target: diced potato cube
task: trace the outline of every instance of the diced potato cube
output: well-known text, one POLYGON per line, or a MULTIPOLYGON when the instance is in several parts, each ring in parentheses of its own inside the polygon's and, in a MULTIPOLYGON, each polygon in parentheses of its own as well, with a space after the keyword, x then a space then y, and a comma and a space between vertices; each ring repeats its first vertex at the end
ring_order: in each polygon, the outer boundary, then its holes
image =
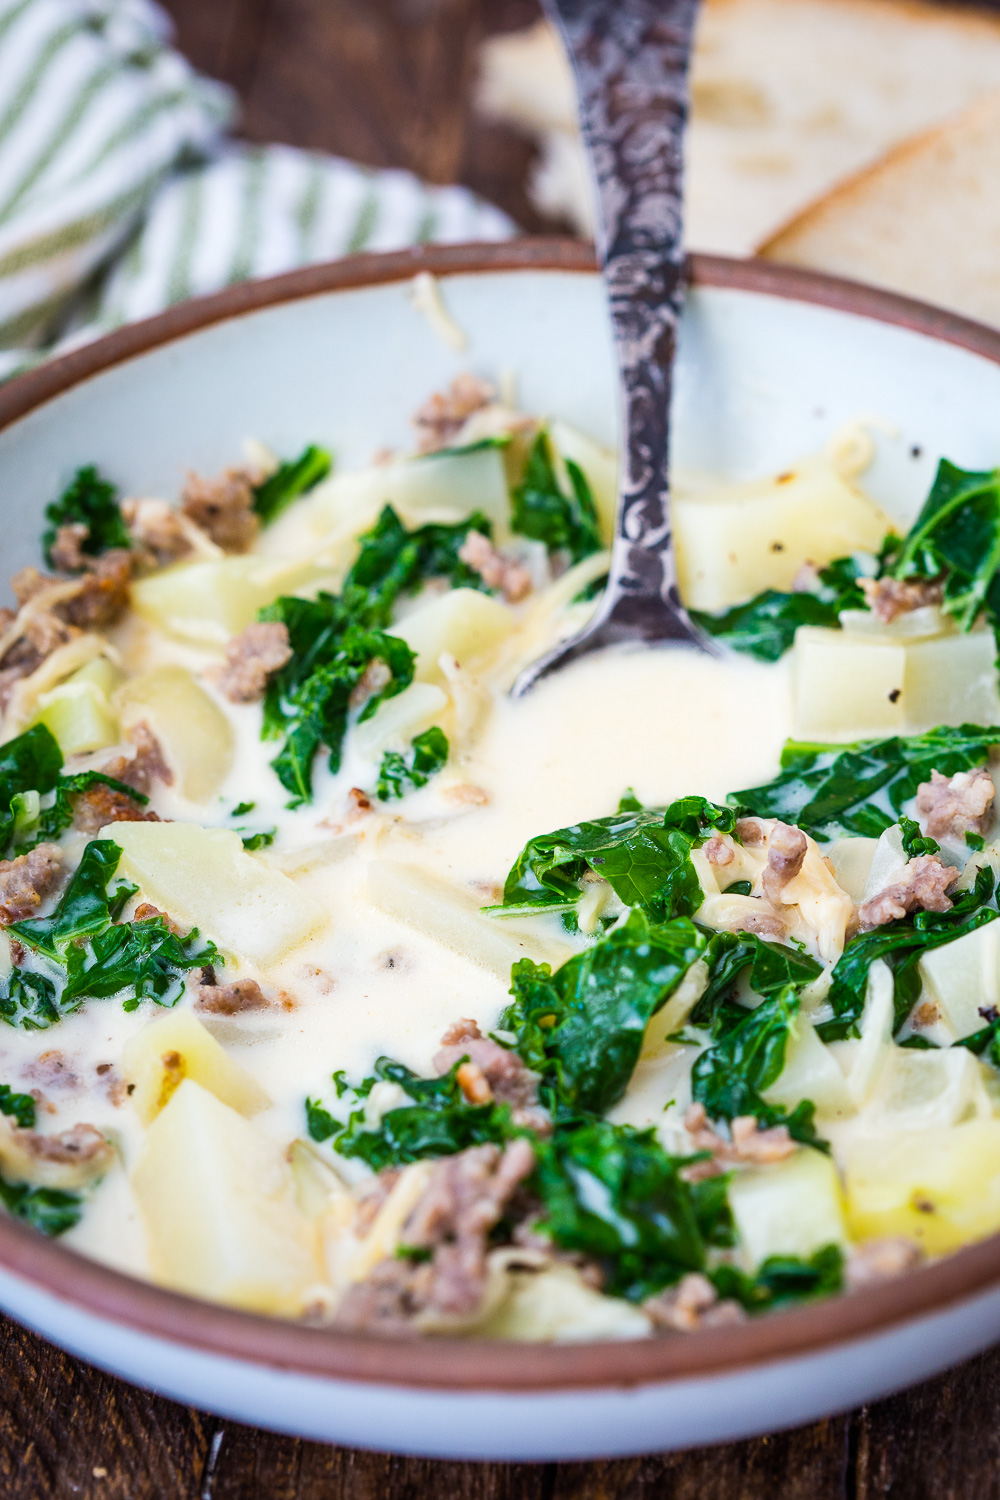
POLYGON ((554 1265, 539 1271, 513 1269, 507 1273, 508 1289, 495 1308, 476 1324, 475 1332, 481 1337, 533 1342, 601 1340, 643 1338, 650 1332, 650 1322, 640 1309, 621 1298, 608 1297, 587 1286, 574 1266, 554 1265))
POLYGON ((573 948, 524 929, 522 925, 485 916, 472 896, 420 867, 387 861, 373 861, 368 868, 367 896, 380 911, 405 923, 507 981, 513 963, 524 957, 556 966, 572 955, 573 948))
POLYGON ((971 1120, 945 1129, 921 1130, 859 1140, 850 1153, 846 1173, 846 1199, 849 1226, 854 1239, 901 1235, 918 1240, 930 1254, 943 1254, 1000 1229, 1000 1120, 971 1120))
POLYGON ((393 633, 407 641, 417 655, 415 674, 418 680, 442 685, 445 679, 438 662, 443 652, 452 655, 464 666, 470 666, 493 653, 513 630, 516 620, 509 608, 491 597, 476 590, 462 588, 453 590, 419 607, 392 627, 393 633))
POLYGON ((754 1270, 771 1255, 784 1255, 806 1258, 827 1244, 845 1244, 847 1237, 840 1180, 831 1157, 809 1147, 802 1147, 784 1161, 736 1173, 729 1187, 729 1200, 746 1268, 754 1270))
POLYGON ((895 880, 907 862, 907 856, 903 848, 901 826, 894 824, 885 830, 876 841, 867 877, 862 894, 862 901, 868 900, 895 880))
POLYGON ((122 1070, 127 1082, 132 1085, 131 1102, 143 1122, 148 1124, 168 1102, 185 1078, 190 1078, 241 1114, 250 1115, 268 1106, 271 1101, 258 1081, 231 1058, 203 1024, 187 1009, 167 1011, 129 1039, 123 1049, 122 1070))
POLYGON ((96 656, 74 673, 69 681, 91 683, 110 702, 113 694, 122 679, 122 672, 105 656, 96 656))
POLYGON ((1000 923, 994 922, 940 947, 927 951, 918 962, 924 989, 924 998, 936 1005, 941 1020, 955 1041, 970 1035, 986 1025, 980 1010, 990 1007, 1000 1007, 1000 923))
POLYGON ((258 610, 278 597, 325 576, 329 569, 312 555, 269 561, 251 554, 176 565, 133 583, 132 601, 137 613, 157 628, 183 639, 212 643, 223 642, 256 619, 258 610))
POLYGON ((779 478, 732 485, 713 492, 674 496, 672 507, 679 587, 685 604, 698 610, 719 611, 744 601, 769 588, 788 590, 805 559, 820 565, 857 550, 876 551, 891 524, 876 505, 823 459, 812 459, 779 478))
POLYGON ((293 1142, 288 1152, 296 1203, 301 1213, 308 1219, 320 1219, 336 1209, 350 1210, 339 1215, 344 1222, 353 1217, 354 1201, 346 1184, 310 1142, 299 1139, 293 1142))
POLYGON ((803 1100, 812 1100, 820 1116, 840 1115, 853 1112, 853 1106, 842 1071, 830 1050, 819 1038, 813 1025, 805 1016, 795 1018, 794 1031, 786 1047, 785 1064, 777 1080, 764 1093, 765 1100, 792 1109, 803 1100))
POLYGON ((919 1050, 891 1047, 863 1118, 878 1130, 913 1130, 948 1127, 972 1116, 988 1116, 992 1113, 979 1061, 967 1048, 919 1050))
POLYGON ((147 723, 159 742, 178 782, 181 793, 192 801, 205 801, 216 792, 231 768, 235 749, 234 735, 229 719, 187 669, 169 664, 130 679, 119 692, 117 699, 122 723, 127 726, 143 720, 147 723))
POLYGON ((591 489, 598 515, 602 539, 609 546, 614 535, 617 506, 618 478, 618 461, 615 453, 568 423, 556 419, 550 426, 550 435, 553 446, 562 457, 576 463, 583 473, 591 489))
POLYGON ((976 630, 964 635, 951 633, 931 638, 912 638, 802 626, 796 633, 793 664, 795 733, 800 737, 827 740, 847 740, 899 733, 916 734, 943 722, 995 722, 1000 712, 996 678, 996 648, 992 630, 976 630))
POLYGON ((833 865, 837 883, 845 890, 855 903, 861 903, 872 864, 878 840, 869 837, 853 836, 836 840, 828 850, 828 856, 833 865))
POLYGON ((439 721, 443 711, 449 707, 449 696, 436 684, 415 680, 399 694, 384 701, 370 719, 358 724, 353 731, 354 749, 363 757, 374 760, 378 759, 384 750, 391 747, 400 748, 433 723, 439 721))
POLYGON ((369 528, 385 505, 391 505, 407 527, 412 528, 433 522, 452 524, 480 509, 502 531, 509 520, 509 498, 502 449, 491 447, 453 454, 435 454, 378 465, 362 471, 338 475, 318 486, 299 509, 298 516, 317 537, 349 524, 356 533, 369 528))
POLYGON ((190 1078, 185 1080, 150 1126, 131 1183, 146 1227, 154 1276, 164 1284, 187 1293, 262 1312, 293 1315, 301 1311, 320 1277, 315 1232, 295 1206, 290 1170, 281 1148, 234 1110, 190 1078))
POLYGON ((39 696, 31 722, 43 724, 53 733, 65 757, 94 751, 115 744, 119 737, 119 725, 106 696, 94 682, 71 680, 39 696))
POLYGON ((902 733, 904 721, 902 697, 905 668, 905 647, 900 643, 818 627, 801 627, 796 633, 793 660, 794 729, 797 736, 812 740, 849 740, 902 733))
POLYGON ((124 852, 118 872, 136 882, 146 898, 181 922, 198 928, 230 955, 266 967, 327 924, 330 917, 324 906, 302 891, 287 876, 244 849, 239 834, 229 830, 175 822, 117 822, 103 829, 100 836, 115 841, 124 852))
POLYGON ((839 620, 841 628, 849 633, 874 635, 884 639, 927 637, 937 636, 954 631, 954 626, 944 614, 939 605, 929 605, 903 612, 892 621, 883 621, 871 610, 863 608, 840 611, 839 620))

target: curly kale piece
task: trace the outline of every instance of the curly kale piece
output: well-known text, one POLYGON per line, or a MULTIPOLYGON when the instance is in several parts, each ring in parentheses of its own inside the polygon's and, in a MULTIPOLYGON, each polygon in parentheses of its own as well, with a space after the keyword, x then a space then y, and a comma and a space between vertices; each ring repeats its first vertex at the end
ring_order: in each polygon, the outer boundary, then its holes
POLYGON ((282 462, 272 474, 254 489, 253 508, 265 526, 272 522, 295 500, 309 491, 327 477, 332 467, 332 459, 329 452, 314 445, 308 445, 297 459, 282 462))
POLYGON ((52 552, 59 527, 71 524, 80 524, 86 527, 86 534, 81 541, 79 550, 92 557, 112 548, 131 548, 131 537, 123 519, 115 486, 102 477, 94 466, 86 466, 79 469, 59 499, 49 504, 45 513, 48 524, 42 536, 42 549, 47 565, 56 567, 52 552))
POLYGON ((568 495, 559 483, 551 451, 548 432, 543 430, 538 433, 529 452, 521 481, 512 491, 512 528, 514 532, 544 543, 550 551, 567 551, 572 564, 600 550, 603 546, 594 499, 585 476, 577 464, 567 459, 565 465, 572 491, 568 495))
POLYGON ((382 801, 402 798, 408 790, 422 788, 447 762, 449 751, 449 741, 439 726, 433 726, 413 739, 409 758, 398 752, 386 751, 382 758, 375 794, 382 801))

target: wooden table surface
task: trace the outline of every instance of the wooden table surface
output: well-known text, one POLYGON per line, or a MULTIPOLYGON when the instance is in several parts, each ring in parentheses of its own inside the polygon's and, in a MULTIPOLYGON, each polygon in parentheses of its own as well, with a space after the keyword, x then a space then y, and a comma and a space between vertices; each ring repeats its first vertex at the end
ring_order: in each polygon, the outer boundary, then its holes
MULTIPOLYGON (((0 1500, 372 1500, 762 1500, 1000 1500, 1000 1351, 874 1406, 785 1434, 689 1453, 603 1463, 543 1465, 451 1464, 362 1453, 268 1434, 182 1407, 106 1376, 0 1318, 0 1500)), ((243 102, 243 131, 247 137, 326 149, 374 165, 405 166, 436 182, 464 181, 506 209, 527 230, 550 228, 529 206, 522 186, 532 151, 517 136, 477 121, 469 102, 477 47, 484 34, 528 24, 536 14, 534 0, 165 0, 177 21, 180 43, 199 69, 233 83, 243 102)))

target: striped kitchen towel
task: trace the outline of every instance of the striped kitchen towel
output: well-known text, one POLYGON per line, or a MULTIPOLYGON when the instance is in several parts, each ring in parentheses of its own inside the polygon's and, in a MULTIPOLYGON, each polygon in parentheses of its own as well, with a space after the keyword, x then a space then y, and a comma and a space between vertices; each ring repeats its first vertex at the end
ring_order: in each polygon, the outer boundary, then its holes
POLYGON ((0 378, 130 320, 153 314, 175 301, 238 281, 365 249, 390 249, 428 240, 499 239, 517 232, 509 218, 462 187, 428 187, 407 171, 373 171, 337 158, 283 146, 250 147, 226 139, 236 108, 229 89, 198 76, 170 45, 170 22, 151 0, 0 0, 0 378))

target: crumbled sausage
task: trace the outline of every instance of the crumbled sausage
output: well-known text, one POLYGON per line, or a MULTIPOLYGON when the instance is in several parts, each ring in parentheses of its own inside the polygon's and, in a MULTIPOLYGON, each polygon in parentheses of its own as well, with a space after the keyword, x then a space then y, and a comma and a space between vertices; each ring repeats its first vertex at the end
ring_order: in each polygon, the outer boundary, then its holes
POLYGON ((945 892, 958 880, 960 873, 958 869, 944 865, 935 855, 922 855, 908 861, 896 879, 863 903, 858 910, 857 917, 859 928, 869 929, 897 920, 916 910, 943 912, 950 910, 953 904, 945 892))
POLYGON ((27 853, 10 860, 0 861, 0 927, 25 919, 35 914, 43 901, 54 889, 62 873, 63 852, 59 845, 52 843, 41 843, 27 853))
POLYGON ((936 771, 931 772, 931 781, 919 784, 916 799, 916 809, 925 820, 926 833, 934 839, 962 835, 967 832, 983 833, 991 822, 996 789, 989 770, 984 766, 947 777, 936 771))
POLYGON ((188 556, 192 550, 192 544, 181 517, 166 501, 149 498, 128 498, 121 503, 121 512, 137 552, 145 555, 144 560, 159 568, 188 556))
POLYGON ((682 1172, 688 1181, 698 1181, 718 1174, 734 1164, 769 1164, 783 1160, 794 1152, 797 1146, 784 1125, 761 1128, 754 1116, 741 1116, 732 1120, 728 1140, 710 1124, 704 1105, 694 1102, 684 1116, 684 1126, 690 1136, 695 1152, 710 1152, 710 1160, 694 1163, 682 1172))
POLYGON ((454 441, 466 421, 472 414, 490 404, 494 398, 494 390, 488 383, 470 373, 462 373, 453 380, 447 392, 432 394, 414 415, 412 420, 417 431, 419 452, 430 453, 446 447, 454 441))
POLYGON ((64 1188, 78 1187, 109 1169, 114 1161, 114 1150, 106 1138, 91 1124, 79 1123, 56 1135, 45 1135, 33 1129, 20 1127, 6 1116, 0 1120, 0 1164, 12 1177, 49 1187, 64 1188))
POLYGON ((740 905, 739 909, 728 914, 725 930, 749 932, 761 937, 781 941, 787 936, 787 925, 783 918, 767 904, 761 901, 758 909, 740 905))
POLYGON ((761 846, 766 842, 767 834, 760 820, 753 818, 742 818, 736 822, 736 833, 741 843, 748 848, 761 846))
POLYGON ((161 821, 159 815, 128 795, 102 783, 96 783, 83 791, 72 795, 70 799, 73 807, 73 826, 83 832, 95 833, 110 823, 121 822, 161 821))
POLYGON ((443 790, 442 794, 446 799, 459 805, 479 806, 487 804, 490 799, 489 794, 485 789, 470 783, 460 783, 451 785, 443 790))
POLYGON ((249 625, 227 645, 225 663, 216 673, 216 683, 223 695, 232 702, 241 703, 257 701, 264 696, 269 677, 284 666, 291 659, 292 653, 287 626, 281 622, 257 622, 249 625))
POLYGON ((92 560, 92 565, 79 578, 79 588, 75 595, 56 607, 57 613, 69 624, 83 629, 104 628, 114 623, 129 604, 129 588, 133 567, 133 554, 126 548, 109 549, 92 560))
POLYGON ((180 926, 162 910, 149 902, 141 902, 136 908, 133 914, 132 920, 138 922, 150 920, 162 920, 166 925, 169 931, 175 935, 180 936, 184 935, 184 929, 180 926))
POLYGON ((723 867, 732 863, 735 857, 735 850, 732 839, 727 835, 716 833, 712 834, 702 847, 702 852, 710 864, 717 867, 723 867))
POLYGON ((196 1010, 211 1014, 230 1016, 241 1013, 270 1008, 270 1002, 263 992, 258 982, 252 979, 241 979, 226 985, 214 983, 201 983, 197 988, 197 996, 193 1005, 196 1010))
POLYGON ((458 553, 458 558, 480 576, 487 587, 501 590, 507 603, 516 603, 524 599, 531 590, 532 582, 530 573, 521 563, 506 557, 494 548, 488 537, 475 530, 470 530, 458 553))
POLYGON ((731 1300, 720 1300, 715 1288, 707 1278, 698 1272, 685 1274, 676 1285, 646 1300, 641 1306, 657 1330, 676 1332, 689 1332, 708 1327, 731 1326, 745 1321, 746 1315, 738 1303, 731 1300))
POLYGON ((25 1076, 51 1089, 67 1091, 74 1091, 80 1086, 80 1079, 62 1051, 56 1048, 48 1048, 30 1063, 25 1070, 25 1076))
POLYGON ((871 1240, 851 1248, 846 1263, 846 1283, 848 1290, 857 1290, 869 1285, 895 1277, 915 1268, 923 1258, 923 1252, 918 1243, 904 1236, 871 1240))
POLYGON ((943 596, 941 583, 937 581, 915 580, 906 581, 887 578, 877 579, 861 578, 859 584, 869 608, 882 623, 891 623, 900 615, 924 606, 940 603, 943 596))
POLYGON ((174 781, 173 773, 165 761, 160 744, 145 721, 138 721, 127 729, 126 733, 135 748, 131 756, 120 755, 102 767, 103 773, 144 794, 148 793, 154 781, 160 781, 169 786, 174 781))
POLYGON ((391 669, 385 661, 377 657, 369 661, 364 670, 361 677, 351 692, 349 698, 349 706, 353 709, 359 708, 391 682, 393 674, 391 669))
POLYGON ((762 874, 762 884, 764 893, 772 902, 779 901, 786 885, 800 873, 808 848, 808 841, 801 829, 778 821, 772 830, 768 844, 768 862, 762 874))
POLYGON ((89 528, 85 523, 77 522, 62 525, 57 528, 54 540, 49 551, 52 564, 59 572, 73 573, 83 570, 91 560, 83 551, 83 544, 89 538, 90 532, 89 528))
POLYGON ((461 1068, 456 1076, 465 1095, 472 1102, 487 1102, 492 1099, 511 1105, 514 1122, 536 1128, 549 1128, 548 1116, 538 1106, 539 1075, 526 1067, 517 1052, 483 1036, 475 1020, 462 1019, 448 1028, 442 1037, 442 1046, 432 1063, 440 1076, 457 1063, 465 1060, 466 1074, 461 1068))
POLYGON ((230 553, 243 553, 249 550, 255 539, 259 528, 259 520, 253 509, 255 474, 244 468, 232 467, 213 480, 190 474, 182 494, 181 511, 204 531, 217 546, 230 553))
POLYGON ((534 1168, 534 1153, 527 1139, 517 1138, 502 1151, 492 1144, 473 1147, 435 1163, 426 1189, 401 1229, 401 1244, 431 1253, 429 1259, 394 1258, 380 1261, 367 1278, 349 1288, 337 1310, 336 1325, 345 1330, 371 1329, 399 1334, 414 1333, 420 1313, 455 1318, 474 1316, 487 1289, 489 1238, 518 1189, 534 1168))

